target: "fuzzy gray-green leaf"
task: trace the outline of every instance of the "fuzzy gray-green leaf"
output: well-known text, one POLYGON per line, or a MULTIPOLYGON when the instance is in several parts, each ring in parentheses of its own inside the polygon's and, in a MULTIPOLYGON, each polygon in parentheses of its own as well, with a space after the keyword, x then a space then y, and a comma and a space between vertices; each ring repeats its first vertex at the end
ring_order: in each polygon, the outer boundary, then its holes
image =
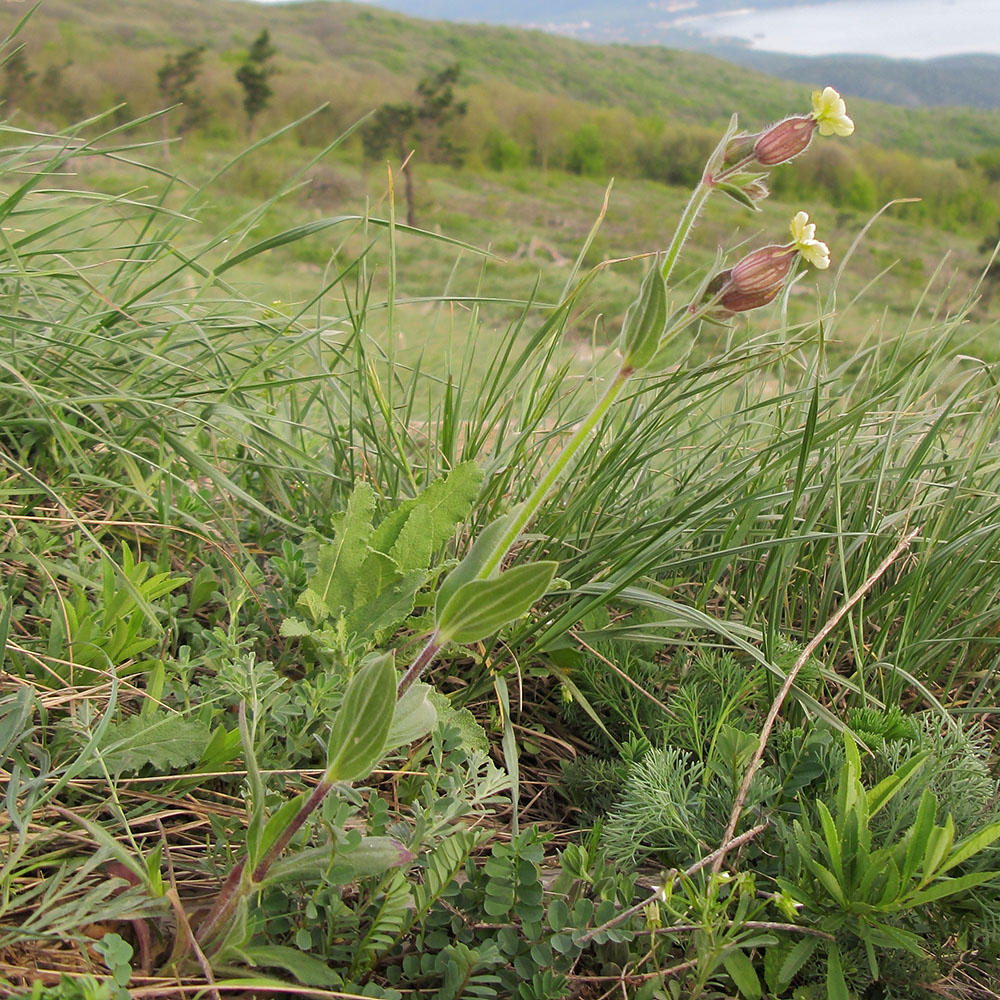
MULTIPOLYGON (((308 591, 317 597, 330 616, 334 617, 353 606, 353 594, 363 565, 368 555, 368 541, 371 536, 376 494, 368 484, 359 482, 349 500, 347 510, 333 517, 335 541, 320 548, 316 573, 308 583, 308 591)), ((319 604, 314 601, 299 600, 314 616, 319 604)))

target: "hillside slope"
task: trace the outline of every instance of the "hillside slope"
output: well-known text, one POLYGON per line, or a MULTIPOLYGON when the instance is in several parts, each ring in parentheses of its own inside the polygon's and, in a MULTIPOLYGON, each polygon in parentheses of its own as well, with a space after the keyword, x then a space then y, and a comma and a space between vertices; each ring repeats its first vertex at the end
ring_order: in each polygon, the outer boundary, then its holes
MULTIPOLYGON (((209 91, 215 74, 222 102, 236 110, 239 98, 232 87, 232 65, 262 26, 268 26, 279 52, 280 75, 273 82, 282 106, 277 121, 329 100, 343 123, 371 108, 379 100, 409 92, 416 78, 460 60, 467 82, 494 93, 519 92, 571 99, 647 116, 716 127, 737 109, 745 121, 762 123, 805 108, 810 85, 787 82, 701 54, 654 47, 588 44, 535 31, 416 20, 368 6, 335 2, 260 5, 234 0, 129 0, 44 0, 22 34, 36 72, 61 65, 76 91, 105 101, 127 98, 132 111, 147 111, 159 106, 154 74, 163 57, 185 45, 206 44, 209 54, 209 91)), ((887 148, 936 157, 969 156, 995 147, 1000 136, 1000 111, 904 109, 866 102, 858 108, 868 125, 865 138, 887 148)), ((11 4, 0 15, 13 25, 11 4)))

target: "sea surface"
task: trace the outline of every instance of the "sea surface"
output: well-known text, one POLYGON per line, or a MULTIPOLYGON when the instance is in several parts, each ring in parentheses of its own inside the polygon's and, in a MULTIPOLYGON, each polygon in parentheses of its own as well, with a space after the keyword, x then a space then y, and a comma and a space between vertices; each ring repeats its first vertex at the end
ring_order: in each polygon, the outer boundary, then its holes
POLYGON ((744 10, 715 16, 677 18, 674 24, 716 38, 733 37, 749 42, 752 48, 805 55, 866 54, 903 58, 922 58, 971 53, 1000 53, 1000 0, 840 0, 814 5, 794 5, 756 10, 750 2, 744 10))

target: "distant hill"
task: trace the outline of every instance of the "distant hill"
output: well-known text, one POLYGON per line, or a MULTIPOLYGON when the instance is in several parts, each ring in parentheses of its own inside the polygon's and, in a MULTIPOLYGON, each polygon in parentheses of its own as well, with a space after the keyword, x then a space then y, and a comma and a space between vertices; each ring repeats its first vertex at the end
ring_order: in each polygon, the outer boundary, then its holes
MULTIPOLYGON (((691 19, 747 7, 745 0, 621 0, 611 3, 588 0, 546 0, 542 17, 537 0, 482 0, 473 6, 463 0, 371 0, 377 5, 418 17, 534 27, 586 41, 651 44, 704 52, 772 75, 809 84, 821 79, 847 95, 910 107, 966 106, 991 109, 1000 107, 1000 56, 984 55, 953 56, 924 60, 909 60, 862 56, 801 57, 721 43, 700 34, 691 19)), ((755 9, 786 6, 790 0, 753 0, 755 9)), ((797 0, 798 7, 819 4, 826 0, 797 0)))
POLYGON ((963 55, 924 60, 905 60, 866 56, 800 57, 739 47, 726 46, 705 49, 725 59, 783 78, 809 83, 822 78, 844 94, 909 107, 965 106, 991 109, 1000 108, 1000 55, 963 55))
MULTIPOLYGON (((337 2, 311 2, 265 5, 229 0, 44 0, 25 30, 26 54, 40 81, 48 66, 63 66, 65 83, 104 107, 123 97, 137 113, 159 107, 155 71, 164 57, 187 45, 207 45, 206 87, 238 114, 238 97, 232 81, 232 61, 266 25, 278 50, 280 70, 273 83, 284 110, 275 107, 275 116, 285 119, 328 100, 344 124, 386 99, 411 93, 415 80, 455 60, 463 64, 463 80, 494 106, 504 93, 537 95, 537 100, 567 100, 601 108, 626 110, 635 116, 716 128, 736 109, 747 124, 762 124, 809 107, 807 89, 830 82, 824 73, 797 65, 804 87, 703 54, 651 46, 597 45, 541 32, 483 25, 416 20, 374 6, 337 2)), ((995 149, 1000 132, 1000 112, 968 109, 941 111, 855 103, 854 109, 866 124, 858 138, 893 150, 940 158, 969 157, 995 149)), ((593 3, 573 6, 608 10, 614 5, 593 3)), ((498 4, 490 0, 476 11, 483 15, 498 4)), ((512 13, 525 8, 524 0, 511 0, 512 13)), ((681 0, 655 0, 663 10, 681 0)), ((443 6, 453 0, 418 0, 443 6)))

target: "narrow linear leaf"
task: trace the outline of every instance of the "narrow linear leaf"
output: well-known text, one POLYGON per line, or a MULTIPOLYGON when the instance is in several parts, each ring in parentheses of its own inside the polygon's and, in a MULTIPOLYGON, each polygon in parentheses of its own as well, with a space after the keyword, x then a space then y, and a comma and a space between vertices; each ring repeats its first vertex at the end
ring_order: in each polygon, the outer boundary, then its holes
POLYGON ((967 838, 956 846, 953 852, 939 869, 937 873, 942 874, 962 863, 989 846, 1000 837, 1000 822, 995 822, 967 838))
POLYGON ((828 951, 827 974, 826 984, 828 1000, 849 1000, 849 994, 843 972, 840 953, 836 944, 831 944, 828 951))
POLYGON ((807 935, 794 945, 783 962, 778 973, 779 985, 783 988, 790 984, 793 978, 815 951, 820 941, 818 937, 807 935))
POLYGON ((960 877, 944 879, 912 894, 905 899, 906 904, 911 907, 918 906, 959 893, 964 892, 971 888, 1000 878, 1000 872, 994 871, 971 873, 960 877))

